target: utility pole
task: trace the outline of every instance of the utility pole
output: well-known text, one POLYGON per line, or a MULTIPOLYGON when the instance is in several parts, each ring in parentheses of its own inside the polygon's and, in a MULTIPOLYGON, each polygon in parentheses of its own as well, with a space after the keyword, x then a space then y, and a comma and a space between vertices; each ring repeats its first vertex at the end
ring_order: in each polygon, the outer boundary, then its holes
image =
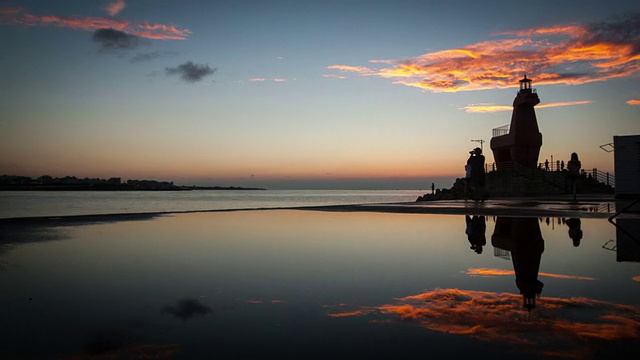
POLYGON ((483 151, 483 145, 485 141, 481 139, 479 140, 470 140, 473 142, 479 142, 481 146, 481 150, 483 151))

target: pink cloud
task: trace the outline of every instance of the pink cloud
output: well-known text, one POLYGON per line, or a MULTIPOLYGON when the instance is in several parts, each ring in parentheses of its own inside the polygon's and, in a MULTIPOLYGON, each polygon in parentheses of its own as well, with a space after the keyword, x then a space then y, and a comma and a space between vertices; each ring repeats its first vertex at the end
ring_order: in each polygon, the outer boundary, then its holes
POLYGON ((75 15, 69 17, 65 17, 50 15, 34 15, 21 8, 4 8, 0 10, 0 24, 40 27, 45 27, 49 26, 69 28, 76 30, 94 31, 100 29, 110 28, 143 38, 163 40, 185 40, 192 32, 187 29, 180 29, 174 26, 159 24, 150 24, 146 22, 141 24, 132 23, 128 20, 75 15))
POLYGON ((532 74, 537 84, 555 84, 576 85, 630 76, 640 72, 640 55, 636 50, 640 35, 636 28, 640 18, 638 14, 615 22, 577 25, 562 25, 496 34, 499 39, 480 42, 459 48, 430 52, 413 58, 401 60, 369 60, 371 67, 337 64, 331 65, 326 69, 343 73, 351 73, 361 76, 374 76, 389 79, 394 83, 436 92, 451 92, 480 90, 511 87, 518 82, 524 72, 532 74))
POLYGON ((107 5, 103 8, 110 16, 114 16, 116 15, 123 10, 126 6, 124 0, 113 0, 112 2, 107 5))

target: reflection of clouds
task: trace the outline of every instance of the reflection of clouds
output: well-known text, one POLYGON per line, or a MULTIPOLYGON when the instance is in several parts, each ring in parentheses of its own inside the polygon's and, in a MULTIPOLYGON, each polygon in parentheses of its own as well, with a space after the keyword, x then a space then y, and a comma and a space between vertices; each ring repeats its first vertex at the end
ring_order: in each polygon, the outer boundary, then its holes
POLYGON ((634 341, 640 339, 640 312, 636 307, 583 298, 543 298, 544 306, 532 315, 520 307, 520 296, 513 294, 454 289, 437 289, 424 293, 397 299, 397 303, 371 307, 364 307, 355 310, 332 313, 328 315, 335 318, 355 316, 392 315, 403 321, 411 321, 431 330, 446 333, 470 336, 486 342, 499 343, 503 345, 516 345, 523 350, 550 355, 581 358, 589 353, 587 348, 595 341, 634 341), (578 353, 583 347, 585 353, 578 353))
POLYGON ((179 345, 175 344, 138 344, 140 345, 135 345, 120 347, 115 349, 111 349, 105 352, 97 353, 90 353, 90 356, 84 355, 66 356, 63 358, 71 360, 91 359, 102 360, 125 359, 163 359, 174 358, 179 350, 179 345))
MULTIPOLYGON (((488 268, 469 268, 466 273, 467 275, 478 276, 502 276, 515 275, 515 272, 511 270, 496 269, 488 268)), ((538 276, 562 279, 585 280, 596 280, 595 278, 589 277, 557 274, 540 272, 539 271, 538 276)))
POLYGON ((197 316, 203 316, 213 311, 210 308, 202 304, 196 299, 183 299, 178 301, 175 306, 170 305, 162 308, 162 312, 171 314, 175 316, 184 320, 197 316))

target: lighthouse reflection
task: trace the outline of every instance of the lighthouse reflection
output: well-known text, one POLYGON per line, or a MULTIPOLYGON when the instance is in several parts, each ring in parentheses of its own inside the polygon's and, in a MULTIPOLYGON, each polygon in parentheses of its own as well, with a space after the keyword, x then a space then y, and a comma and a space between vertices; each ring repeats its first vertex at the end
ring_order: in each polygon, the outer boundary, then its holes
POLYGON ((523 297, 523 307, 530 310, 536 307, 536 298, 541 294, 544 284, 538 280, 538 276, 541 258, 544 251, 544 241, 537 218, 501 217, 497 217, 494 232, 491 238, 491 242, 493 246, 510 252, 516 278, 516 284, 523 297))

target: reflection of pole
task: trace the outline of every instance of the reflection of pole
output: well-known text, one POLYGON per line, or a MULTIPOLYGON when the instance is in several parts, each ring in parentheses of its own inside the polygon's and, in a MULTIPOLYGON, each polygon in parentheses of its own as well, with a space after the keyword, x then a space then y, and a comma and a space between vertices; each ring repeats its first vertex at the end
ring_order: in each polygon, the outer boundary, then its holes
POLYGON ((477 140, 470 140, 473 142, 479 142, 481 146, 481 150, 483 151, 483 144, 485 141, 481 139, 477 140))

